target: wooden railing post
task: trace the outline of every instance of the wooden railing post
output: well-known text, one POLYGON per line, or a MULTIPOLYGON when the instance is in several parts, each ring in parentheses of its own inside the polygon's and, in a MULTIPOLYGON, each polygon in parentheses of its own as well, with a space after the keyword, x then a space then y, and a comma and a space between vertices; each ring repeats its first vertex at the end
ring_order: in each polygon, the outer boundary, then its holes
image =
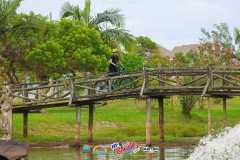
MULTIPOLYGON (((222 83, 223 87, 225 87, 229 86, 229 83, 227 82, 228 78, 228 74, 224 73, 223 74, 223 78, 222 83)), ((226 68, 226 63, 224 63, 223 66, 223 70, 225 71, 229 70, 226 68)), ((226 90, 228 89, 223 89, 226 90)))
POLYGON ((71 106, 73 102, 75 102, 77 99, 76 90, 74 82, 75 80, 72 74, 70 74, 70 80, 69 78, 70 84, 70 93, 69 106, 71 106))
MULTIPOLYGON (((88 88, 94 88, 93 87, 92 82, 88 82, 87 84, 88 88)), ((93 94, 93 90, 89 89, 88 89, 88 93, 87 93, 89 96, 93 94)), ((91 73, 89 71, 87 74, 87 79, 90 80, 91 78, 91 73)), ((89 99, 90 99, 90 98, 89 97, 89 99)))
MULTIPOLYGON (((161 72, 161 64, 159 64, 158 67, 158 79, 163 80, 163 74, 161 72)), ((159 86, 165 86, 165 83, 160 81, 159 82, 159 86)))
POLYGON ((213 87, 214 83, 213 77, 212 66, 214 65, 210 64, 209 63, 208 72, 207 74, 209 83, 208 91, 213 91, 213 87))
POLYGON ((140 95, 142 96, 144 92, 147 92, 148 88, 148 84, 147 69, 145 63, 144 65, 142 75, 142 86, 140 95))

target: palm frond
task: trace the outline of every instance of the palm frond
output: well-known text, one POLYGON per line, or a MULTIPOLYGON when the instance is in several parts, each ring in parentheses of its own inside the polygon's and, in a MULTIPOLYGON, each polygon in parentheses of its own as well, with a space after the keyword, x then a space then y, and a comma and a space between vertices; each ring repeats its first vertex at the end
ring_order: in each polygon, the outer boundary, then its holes
POLYGON ((78 20, 80 21, 82 17, 82 10, 78 7, 80 6, 72 6, 69 1, 68 1, 64 3, 61 8, 59 16, 61 17, 59 18, 66 18, 78 20))
POLYGON ((111 44, 108 42, 114 42, 119 43, 123 46, 126 47, 130 45, 134 40, 134 36, 127 31, 128 30, 122 29, 114 28, 116 29, 108 29, 102 32, 101 33, 102 38, 106 44, 111 44))
POLYGON ((88 26, 90 19, 90 15, 91 1, 89 0, 85 0, 85 7, 82 14, 83 16, 84 21, 87 26, 88 26))
POLYGON ((5 10, 6 8, 5 12, 7 15, 16 14, 16 9, 19 7, 20 3, 24 0, 8 0, 10 1, 4 1, 6 2, 6 6, 5 10))
POLYGON ((240 42, 240 30, 238 28, 234 28, 235 44, 239 44, 240 42))
POLYGON ((110 9, 108 10, 107 10, 102 13, 98 13, 94 21, 95 25, 98 25, 102 23, 109 23, 114 26, 118 28, 124 28, 125 24, 125 19, 124 15, 123 15, 119 13, 122 10, 118 9, 110 9))

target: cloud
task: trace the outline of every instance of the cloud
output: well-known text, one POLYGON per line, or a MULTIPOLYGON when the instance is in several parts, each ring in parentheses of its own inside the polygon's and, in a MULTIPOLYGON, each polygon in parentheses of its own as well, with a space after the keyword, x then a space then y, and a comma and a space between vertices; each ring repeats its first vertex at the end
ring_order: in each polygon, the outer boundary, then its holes
POLYGON ((223 5, 220 3, 213 3, 213 1, 209 0, 188 0, 186 1, 180 7, 179 5, 180 10, 180 14, 182 15, 186 15, 189 17, 193 17, 197 18, 206 19, 212 18, 217 19, 229 18, 230 15, 234 16, 235 12, 232 8, 228 8, 228 7, 223 5))
POLYGON ((134 18, 129 19, 131 18, 126 19, 126 28, 129 29, 134 30, 134 28, 137 28, 142 25, 142 21, 140 17, 132 17, 134 18))

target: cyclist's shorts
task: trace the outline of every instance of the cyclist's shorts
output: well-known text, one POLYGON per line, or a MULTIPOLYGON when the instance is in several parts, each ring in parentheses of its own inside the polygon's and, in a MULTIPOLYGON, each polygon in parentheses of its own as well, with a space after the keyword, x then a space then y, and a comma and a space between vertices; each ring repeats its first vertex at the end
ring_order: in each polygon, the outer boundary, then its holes
MULTIPOLYGON (((109 67, 109 73, 119 72, 118 71, 118 69, 114 67, 115 68, 109 67)), ((111 75, 110 73, 110 75, 111 77, 116 75, 117 74, 113 74, 111 75)))

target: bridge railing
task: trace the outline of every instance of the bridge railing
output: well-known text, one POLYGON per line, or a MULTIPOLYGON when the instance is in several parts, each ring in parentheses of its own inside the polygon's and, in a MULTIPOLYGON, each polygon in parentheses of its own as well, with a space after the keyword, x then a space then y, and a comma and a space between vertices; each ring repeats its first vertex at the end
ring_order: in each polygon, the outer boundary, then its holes
POLYGON ((58 102, 68 101, 70 93, 67 83, 68 79, 63 80, 48 81, 36 83, 26 83, 24 82, 20 84, 14 84, 10 85, 10 87, 14 97, 13 106, 23 106, 40 105, 58 102))
POLYGON ((199 91, 203 92, 205 84, 207 83, 207 73, 208 69, 205 67, 180 68, 166 68, 160 67, 158 68, 147 68, 145 74, 147 74, 143 77, 146 79, 145 87, 143 87, 143 93, 148 94, 166 94, 170 95, 189 94, 194 94, 193 90, 194 91, 199 91))
POLYGON ((75 84, 74 82, 76 93, 76 98, 79 99, 97 99, 111 97, 124 95, 128 93, 139 93, 140 87, 141 89, 142 73, 140 72, 133 73, 131 72, 127 72, 122 75, 113 76, 104 74, 100 77, 91 76, 91 75, 87 76, 87 78, 83 80, 76 79, 75 84), (113 88, 111 84, 115 84, 113 88))
POLYGON ((155 68, 143 68, 143 84, 141 94, 145 94, 152 95, 150 94, 161 95, 201 95, 203 96, 208 94, 223 95, 227 93, 223 91, 228 91, 229 95, 239 95, 240 91, 240 68, 213 68, 211 65, 207 67, 200 67, 178 68, 161 68, 163 67, 155 68))
POLYGON ((238 94, 240 89, 240 68, 238 67, 233 68, 227 67, 223 68, 218 68, 214 69, 212 75, 213 73, 213 82, 212 87, 213 91, 223 91, 221 92, 232 94, 230 95, 238 94))
POLYGON ((228 95, 233 96, 235 95, 240 96, 240 68, 215 68, 211 66, 206 67, 196 67, 182 68, 178 67, 174 68, 166 68, 162 67, 156 68, 148 68, 144 67, 142 72, 127 72, 122 75, 113 76, 105 75, 98 77, 89 74, 89 75, 82 77, 68 77, 64 79, 45 81, 46 82, 28 83, 23 82, 20 84, 10 85, 10 88, 14 96, 13 107, 24 107, 44 105, 49 105, 59 103, 67 103, 70 105, 77 101, 95 101, 105 99, 111 99, 124 97, 148 96, 160 96, 183 95, 228 95), (111 88, 111 81, 115 84, 114 88, 111 88))

